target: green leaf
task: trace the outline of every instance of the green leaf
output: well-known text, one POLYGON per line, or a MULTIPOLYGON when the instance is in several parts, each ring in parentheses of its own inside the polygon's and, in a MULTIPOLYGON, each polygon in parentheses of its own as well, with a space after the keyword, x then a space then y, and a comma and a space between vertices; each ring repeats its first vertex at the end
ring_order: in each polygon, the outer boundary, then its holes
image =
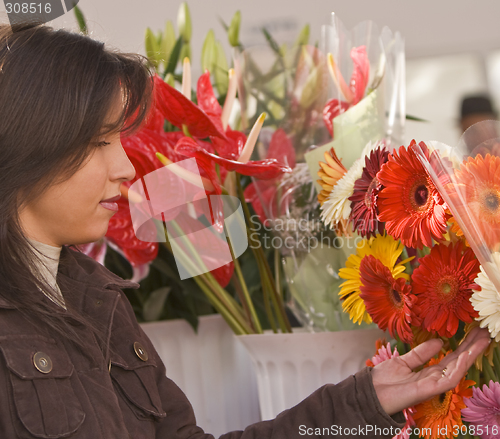
POLYGON ((241 20, 241 15, 240 11, 237 11, 234 15, 232 19, 227 32, 228 32, 228 38, 229 42, 232 47, 236 47, 240 45, 239 40, 239 35, 241 20))
POLYGON ((406 120, 408 120, 420 122, 429 122, 429 121, 418 117, 406 114, 406 120))
POLYGON ((182 37, 179 37, 176 41, 176 42, 169 58, 164 75, 165 76, 169 73, 173 74, 177 65, 179 60, 182 43, 182 37))
POLYGON ((165 76, 164 81, 172 87, 175 87, 175 76, 173 74, 169 73, 165 76))
POLYGON ((168 277, 174 279, 179 279, 177 272, 173 270, 171 266, 164 260, 157 257, 152 261, 151 266, 155 268, 166 275, 168 277))
POLYGON ((309 42, 310 32, 310 28, 309 24, 306 24, 302 29, 295 43, 295 45, 307 45, 309 42))
POLYGON ((228 88, 228 65, 226 55, 223 48, 221 43, 218 41, 216 44, 216 59, 214 73, 215 81, 215 85, 219 95, 226 95, 228 88))
POLYGON ((74 11, 75 16, 81 33, 85 34, 83 35, 88 35, 88 30, 85 18, 81 10, 76 4, 77 3, 73 3, 74 11))
POLYGON ((181 49, 180 56, 180 60, 182 61, 187 57, 191 62, 191 47, 189 43, 184 42, 181 49))
POLYGON ((145 321, 154 321, 159 320, 163 310, 167 297, 171 290, 171 287, 162 287, 155 290, 150 293, 148 298, 145 302, 143 306, 143 317, 145 321))
POLYGON ((213 72, 217 54, 217 50, 215 38, 215 35, 212 29, 210 29, 206 36, 205 40, 203 44, 201 56, 201 61, 202 71, 204 72, 207 70, 213 72))
POLYGON ((159 49, 156 37, 151 29, 148 27, 145 33, 145 46, 146 54, 149 60, 154 66, 157 69, 159 65, 159 49))
POLYGON ((225 22, 219 15, 218 19, 221 24, 227 33, 228 29, 229 31, 229 26, 225 22))
POLYGON ((162 41, 160 49, 162 58, 166 64, 167 63, 173 50, 176 40, 175 35, 175 31, 172 23, 169 19, 166 23, 162 41))
POLYGON ((192 33, 192 29, 191 18, 189 8, 186 2, 182 2, 179 8, 177 20, 177 25, 180 35, 185 43, 189 43, 191 39, 192 33))
POLYGON ((282 56, 281 50, 278 44, 266 28, 262 28, 262 31, 266 39, 266 40, 271 48, 277 55, 282 56))

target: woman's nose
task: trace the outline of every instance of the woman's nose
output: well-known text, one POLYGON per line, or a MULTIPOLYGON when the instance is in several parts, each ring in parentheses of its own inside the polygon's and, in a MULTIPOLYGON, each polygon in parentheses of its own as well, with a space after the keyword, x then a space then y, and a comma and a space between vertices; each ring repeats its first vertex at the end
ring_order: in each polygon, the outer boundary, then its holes
POLYGON ((119 144, 119 152, 117 156, 115 156, 115 162, 113 167, 114 171, 113 174, 114 180, 130 181, 136 176, 136 171, 130 160, 127 155, 120 141, 119 144))

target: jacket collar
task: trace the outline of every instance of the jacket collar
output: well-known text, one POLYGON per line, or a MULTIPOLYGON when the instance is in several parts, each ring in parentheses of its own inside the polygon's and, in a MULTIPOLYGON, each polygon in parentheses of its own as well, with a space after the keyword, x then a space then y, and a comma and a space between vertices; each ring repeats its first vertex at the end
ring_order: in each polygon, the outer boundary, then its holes
MULTIPOLYGON (((139 284, 130 280, 126 280, 113 273, 92 258, 77 250, 72 250, 67 246, 63 246, 61 252, 58 270, 58 274, 60 273, 65 277, 81 282, 101 290, 113 289, 113 287, 124 288, 131 288, 135 289, 139 288, 139 284)), ((4 308, 11 309, 16 308, 0 295, 0 308, 4 308)))
POLYGON ((113 273, 92 258, 77 250, 73 250, 66 246, 63 246, 61 252, 59 271, 69 278, 97 287, 104 288, 115 286, 122 288, 139 288, 139 284, 130 280, 126 280, 113 273))

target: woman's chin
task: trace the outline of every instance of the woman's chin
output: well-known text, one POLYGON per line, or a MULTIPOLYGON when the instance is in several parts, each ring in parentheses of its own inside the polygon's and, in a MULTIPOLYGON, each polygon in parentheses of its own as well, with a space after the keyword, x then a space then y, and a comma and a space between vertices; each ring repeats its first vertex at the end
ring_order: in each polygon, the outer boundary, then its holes
POLYGON ((108 227, 108 223, 107 225, 99 230, 94 230, 81 235, 77 236, 73 239, 72 244, 77 245, 83 245, 93 243, 98 241, 105 237, 108 227))

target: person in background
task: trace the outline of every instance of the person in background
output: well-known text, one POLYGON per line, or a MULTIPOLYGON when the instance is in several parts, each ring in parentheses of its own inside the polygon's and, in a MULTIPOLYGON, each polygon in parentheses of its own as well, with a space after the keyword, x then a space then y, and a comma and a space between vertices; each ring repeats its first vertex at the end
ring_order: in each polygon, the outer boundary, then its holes
POLYGON ((462 135, 460 144, 464 151, 473 156, 480 153, 483 155, 490 151, 496 151, 500 152, 499 145, 499 134, 498 130, 499 126, 497 114, 492 104, 491 99, 487 94, 475 94, 466 96, 462 99, 460 113, 460 127, 462 135))
POLYGON ((497 114, 493 107, 490 97, 485 94, 476 94, 463 97, 461 102, 460 117, 460 127, 462 132, 464 132, 473 124, 486 120, 497 120, 497 114))

